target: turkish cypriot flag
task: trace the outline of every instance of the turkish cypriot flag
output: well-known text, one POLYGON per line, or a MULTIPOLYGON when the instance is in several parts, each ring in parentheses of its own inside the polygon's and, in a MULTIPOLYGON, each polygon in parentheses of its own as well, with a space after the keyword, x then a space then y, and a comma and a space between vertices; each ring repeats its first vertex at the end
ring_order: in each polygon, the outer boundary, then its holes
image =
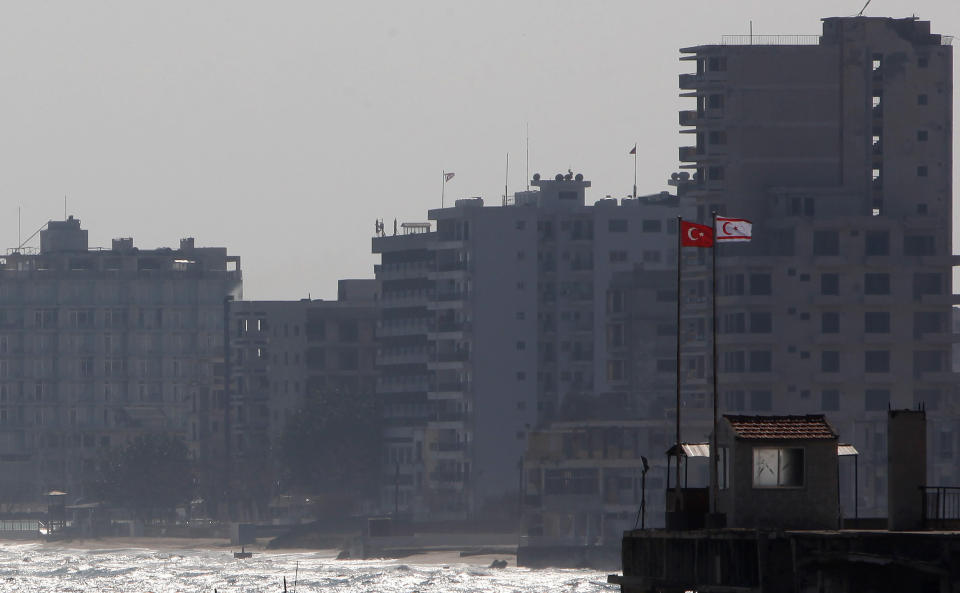
POLYGON ((750 220, 736 218, 716 217, 715 222, 715 239, 719 242, 741 242, 750 241, 752 236, 752 224, 750 220))

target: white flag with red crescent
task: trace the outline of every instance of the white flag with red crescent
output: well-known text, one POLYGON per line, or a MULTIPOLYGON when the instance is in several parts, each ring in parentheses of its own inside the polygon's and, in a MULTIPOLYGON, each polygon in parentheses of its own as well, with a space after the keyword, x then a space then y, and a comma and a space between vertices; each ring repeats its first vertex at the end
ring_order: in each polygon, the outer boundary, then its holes
POLYGON ((741 242, 750 241, 752 237, 752 224, 750 220, 736 218, 716 217, 715 228, 715 240, 721 242, 741 242))

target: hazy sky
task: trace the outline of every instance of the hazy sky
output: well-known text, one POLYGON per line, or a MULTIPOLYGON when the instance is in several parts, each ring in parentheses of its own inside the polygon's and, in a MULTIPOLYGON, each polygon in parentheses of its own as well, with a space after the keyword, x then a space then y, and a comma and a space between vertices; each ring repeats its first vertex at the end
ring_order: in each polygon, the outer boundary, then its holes
MULTIPOLYGON (((425 221, 427 209, 439 206, 442 170, 457 173, 447 185, 447 198, 478 196, 497 204, 503 191, 505 153, 510 152, 509 191, 525 188, 524 131, 530 125, 530 171, 550 175, 571 168, 593 182, 588 199, 631 192, 634 164, 627 151, 639 142, 641 193, 666 190, 665 180, 677 169, 678 110, 693 108, 691 100, 678 98, 677 75, 694 67, 678 61, 678 47, 717 42, 723 34, 746 34, 752 19, 754 34, 818 34, 821 17, 856 15, 865 0, 785 0, 590 1, 251 2, 234 0, 218 2, 5 2, 0 5, 0 213, 0 236, 8 248, 17 243, 17 207, 21 205, 24 236, 63 213, 63 197, 90 232, 91 246, 108 246, 112 237, 132 236, 139 247, 176 246, 179 238, 193 235, 201 246, 224 246, 242 258, 246 299, 335 298, 337 278, 373 276, 370 242, 375 220, 425 221)), ((904 17, 913 14, 932 21, 934 33, 960 34, 960 0, 872 1, 866 15, 904 17)))

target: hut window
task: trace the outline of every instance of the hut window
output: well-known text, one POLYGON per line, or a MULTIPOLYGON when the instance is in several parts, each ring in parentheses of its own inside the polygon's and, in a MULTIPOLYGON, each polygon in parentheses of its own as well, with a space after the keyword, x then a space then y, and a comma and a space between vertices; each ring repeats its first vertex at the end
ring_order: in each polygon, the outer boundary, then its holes
POLYGON ((787 488, 804 486, 804 452, 802 448, 780 448, 758 447, 753 449, 753 486, 760 488, 787 488))

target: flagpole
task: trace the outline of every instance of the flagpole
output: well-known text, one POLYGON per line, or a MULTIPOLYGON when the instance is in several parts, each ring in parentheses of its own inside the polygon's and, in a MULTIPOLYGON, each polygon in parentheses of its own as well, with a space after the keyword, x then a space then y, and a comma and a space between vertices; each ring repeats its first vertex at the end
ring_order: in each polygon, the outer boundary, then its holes
POLYGON ((446 171, 442 171, 442 189, 441 204, 441 208, 445 207, 444 206, 445 196, 446 171))
POLYGON ((717 252, 720 243, 717 239, 717 213, 714 209, 711 214, 714 239, 712 259, 712 302, 713 342, 712 346, 713 368, 713 429, 711 439, 711 509, 713 513, 718 513, 719 478, 718 474, 719 468, 719 455, 717 435, 718 431, 718 401, 719 397, 718 384, 718 377, 719 373, 717 339, 718 333, 717 298, 717 252))
MULTIPOLYGON (((633 193, 633 197, 636 198, 637 196, 637 146, 635 143, 634 154, 634 176, 633 193)), ((678 226, 678 238, 680 233, 678 226)))
POLYGON ((681 453, 681 306, 682 292, 681 279, 682 257, 682 216, 677 216, 677 300, 676 323, 676 439, 675 451, 676 461, 676 475, 674 512, 682 510, 682 494, 680 484, 681 473, 680 469, 681 453))

